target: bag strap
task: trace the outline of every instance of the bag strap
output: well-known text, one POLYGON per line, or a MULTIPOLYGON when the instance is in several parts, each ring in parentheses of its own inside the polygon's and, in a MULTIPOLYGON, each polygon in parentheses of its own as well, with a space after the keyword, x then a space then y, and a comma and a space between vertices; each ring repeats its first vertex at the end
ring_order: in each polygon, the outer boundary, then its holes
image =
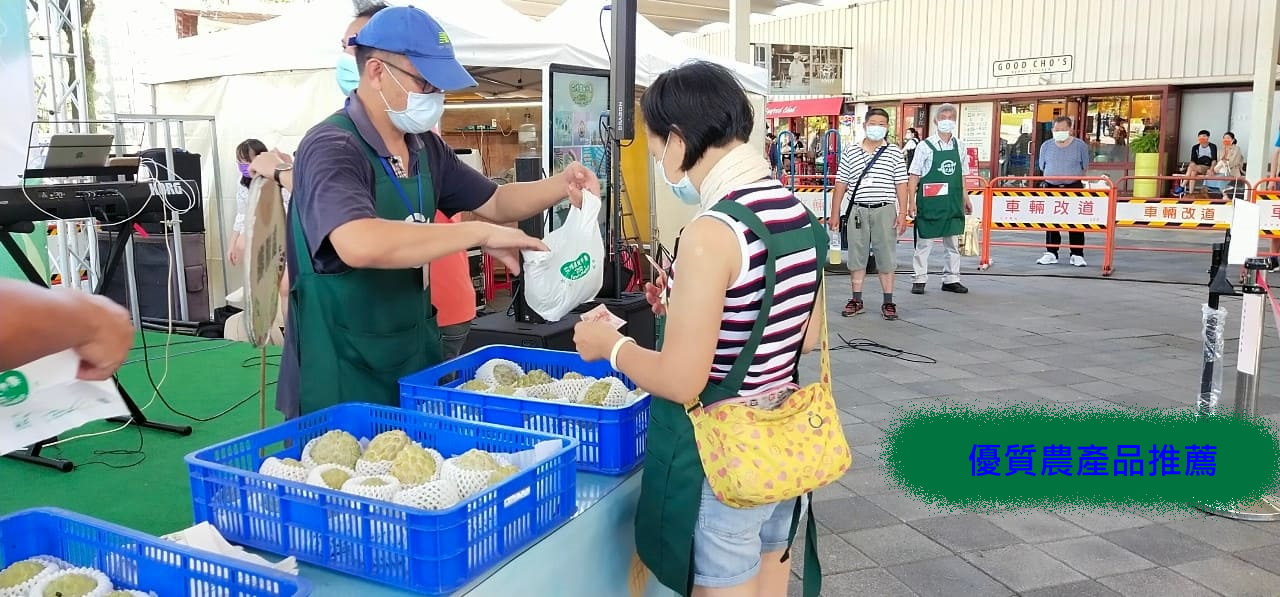
POLYGON ((807 512, 802 512, 803 500, 797 497, 790 526, 789 539, 787 549, 782 555, 781 562, 789 561, 792 547, 797 534, 801 518, 806 518, 806 529, 802 583, 802 597, 820 597, 822 582, 822 573, 817 541, 818 534, 816 520, 813 511, 813 493, 808 493, 807 497, 808 505, 807 512))
MULTIPOLYGON (((700 404, 705 407, 719 401, 737 397, 755 354, 763 340, 769 312, 772 308, 776 283, 776 262, 778 257, 793 254, 813 248, 819 260, 829 241, 819 221, 806 209, 810 222, 810 229, 801 228, 777 234, 771 233, 762 220, 749 208, 735 201, 723 200, 713 206, 712 210, 731 216, 752 231, 766 247, 766 257, 764 267, 764 278, 765 286, 759 312, 748 340, 725 379, 719 383, 708 383, 700 394, 700 404)), ((821 286, 821 263, 818 263, 820 282, 821 286)))
POLYGON ((887 141, 875 152, 857 179, 853 188, 849 196, 849 200, 845 210, 844 217, 847 220, 850 216, 853 207, 856 201, 856 194, 863 180, 877 160, 888 147, 887 141))

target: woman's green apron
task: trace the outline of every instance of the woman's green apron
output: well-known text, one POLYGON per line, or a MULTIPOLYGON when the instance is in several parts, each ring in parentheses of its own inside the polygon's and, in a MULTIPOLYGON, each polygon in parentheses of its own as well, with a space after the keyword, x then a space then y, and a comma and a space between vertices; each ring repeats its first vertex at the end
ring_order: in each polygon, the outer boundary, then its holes
MULTIPOLYGON (((693 538, 698 518, 705 474, 698 454, 692 426, 683 406, 667 400, 655 398, 650 405, 647 449, 635 524, 637 555, 661 584, 685 596, 691 592, 693 583, 693 538)), ((816 248, 820 260, 830 240, 820 222, 810 214, 810 228, 772 235, 761 220, 746 207, 731 200, 724 200, 713 206, 712 210, 727 214, 745 225, 764 241, 767 250, 765 290, 760 316, 743 351, 722 384, 708 383, 700 395, 704 407, 720 400, 738 396, 752 358, 763 337, 774 292, 776 260, 787 255, 816 248)), ((816 524, 810 506, 808 510, 804 570, 804 597, 817 597, 821 586, 821 572, 818 560, 816 524)), ((800 504, 797 500, 788 541, 794 541, 801 516, 800 504)), ((659 349, 662 341, 664 319, 659 321, 659 349)))
POLYGON ((917 213, 913 225, 917 237, 923 239, 940 238, 964 234, 965 216, 964 210, 965 200, 964 179, 962 173, 958 145, 954 144, 948 150, 939 150, 932 140, 924 141, 932 151, 930 170, 923 175, 918 186, 916 201, 917 213), (934 192, 940 188, 945 188, 945 192, 937 192, 931 196, 926 196, 926 191, 934 192))
MULTIPOLYGON (((290 215, 298 264, 296 279, 290 290, 289 307, 296 320, 299 372, 300 413, 306 414, 344 402, 365 402, 397 406, 399 393, 398 379, 441 362, 442 348, 428 288, 424 288, 424 269, 353 269, 330 275, 315 272, 297 208, 290 215)), ((379 217, 402 222, 411 216, 394 180, 383 170, 381 158, 365 143, 365 151, 373 167, 375 208, 379 217)), ((429 219, 435 212, 434 190, 425 155, 420 155, 416 177, 400 179, 402 189, 420 189, 423 214, 429 219)), ((350 118, 340 112, 325 121, 361 138, 350 118)))

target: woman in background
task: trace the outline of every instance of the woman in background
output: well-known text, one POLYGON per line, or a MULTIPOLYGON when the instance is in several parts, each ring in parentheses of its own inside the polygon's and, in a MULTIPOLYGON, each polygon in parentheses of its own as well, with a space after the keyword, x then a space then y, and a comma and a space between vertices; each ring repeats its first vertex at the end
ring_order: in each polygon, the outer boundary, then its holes
POLYGON ((250 184, 252 179, 250 175, 250 165, 257 156, 267 152, 265 144, 257 139, 252 138, 242 141, 236 148, 235 153, 237 164, 241 177, 236 196, 236 214, 233 226, 234 233, 228 245, 227 257, 231 265, 239 265, 243 258, 244 248, 244 229, 250 184))

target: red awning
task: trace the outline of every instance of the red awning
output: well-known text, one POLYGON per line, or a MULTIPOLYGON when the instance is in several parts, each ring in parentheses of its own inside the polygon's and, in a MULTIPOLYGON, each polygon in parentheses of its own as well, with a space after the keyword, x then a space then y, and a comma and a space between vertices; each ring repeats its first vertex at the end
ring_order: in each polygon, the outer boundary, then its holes
POLYGON ((844 97, 823 98, 770 102, 766 106, 766 118, 781 118, 815 116, 826 116, 839 115, 844 103, 844 97))

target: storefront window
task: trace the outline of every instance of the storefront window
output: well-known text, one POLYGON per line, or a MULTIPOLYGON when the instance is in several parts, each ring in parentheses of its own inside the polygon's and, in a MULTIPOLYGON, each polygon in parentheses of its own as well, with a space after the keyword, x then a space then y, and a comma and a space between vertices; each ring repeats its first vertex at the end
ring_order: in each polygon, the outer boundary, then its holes
POLYGON ((1133 161, 1128 146, 1132 139, 1146 132, 1158 130, 1161 111, 1161 97, 1157 95, 1126 96, 1089 97, 1085 127, 1085 139, 1090 145, 1092 160, 1097 163, 1118 163, 1133 161))
MULTIPOLYGON (((1031 147, 1034 116, 1031 103, 1017 103, 1003 102, 1000 109, 998 171, 1001 176, 1031 176, 1031 147)), ((1009 181, 1009 187, 1015 182, 1021 185, 1026 183, 1019 181, 1009 181)))

